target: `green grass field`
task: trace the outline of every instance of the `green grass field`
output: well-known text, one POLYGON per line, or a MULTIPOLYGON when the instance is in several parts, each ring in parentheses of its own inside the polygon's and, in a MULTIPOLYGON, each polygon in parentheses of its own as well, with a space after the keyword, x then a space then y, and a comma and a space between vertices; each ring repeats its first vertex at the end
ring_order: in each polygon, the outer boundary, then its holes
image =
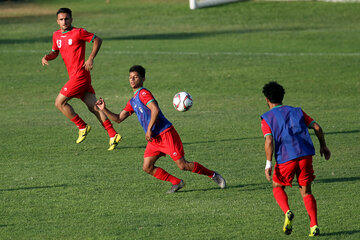
MULTIPOLYGON (((359 106, 360 96, 360 3, 294 2, 243 2, 193 11, 189 10, 188 0, 138 0, 106 1, 84 0, 68 1, 0 1, 0 118, 0 239, 272 239, 305 239, 309 231, 309 220, 297 187, 287 188, 290 206, 295 214, 294 229, 290 238, 282 232, 283 214, 273 198, 271 184, 267 183, 264 175, 265 157, 259 116, 268 109, 261 91, 264 84, 270 81, 279 81, 286 89, 285 104, 301 107, 323 127, 333 157, 327 162, 317 154, 314 158, 315 180, 312 189, 318 205, 318 216, 322 239, 360 239, 360 157, 360 110, 359 106), (115 127, 125 138, 114 152, 107 151, 109 137, 94 117, 78 99, 70 101, 75 109, 93 128, 85 142, 79 145, 75 144, 78 129, 54 107, 55 97, 67 79, 67 71, 60 57, 43 68, 41 64, 41 57, 50 51, 52 33, 58 29, 55 16, 57 9, 65 6, 73 10, 74 25, 95 33, 104 40, 92 73, 93 84, 98 97, 102 96, 110 109, 120 112, 132 94, 128 81, 128 68, 134 64, 142 64, 147 70, 146 87, 152 90, 166 116, 175 126, 183 140, 187 161, 197 161, 221 174, 227 179, 228 189, 220 190, 209 178, 178 170, 169 157, 163 158, 157 164, 186 182, 186 187, 174 195, 166 195, 171 185, 153 178, 142 171, 142 159, 146 143, 143 132, 135 116, 115 127), (192 94, 195 103, 190 111, 185 113, 176 112, 172 106, 172 98, 176 92, 185 90, 192 94)), ((320 149, 316 137, 312 134, 315 146, 320 149)))

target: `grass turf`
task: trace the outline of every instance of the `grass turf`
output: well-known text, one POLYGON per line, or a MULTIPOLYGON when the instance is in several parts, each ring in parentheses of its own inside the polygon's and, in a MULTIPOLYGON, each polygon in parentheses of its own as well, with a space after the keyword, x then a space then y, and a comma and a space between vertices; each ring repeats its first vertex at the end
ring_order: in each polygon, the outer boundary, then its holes
MULTIPOLYGON (((125 1, 77 1, 55 1, 0 2, 0 21, 2 32, 0 39, 0 102, 1 121, 0 202, 0 239, 281 239, 287 237, 282 233, 283 215, 273 198, 270 184, 266 182, 263 170, 265 162, 259 115, 268 110, 260 90, 267 81, 277 80, 286 88, 285 104, 301 107, 323 127, 333 158, 327 162, 316 154, 314 161, 316 179, 313 186, 313 192, 317 200, 319 225, 324 239, 358 239, 360 235, 359 216, 359 139, 359 77, 360 47, 359 4, 340 4, 317 2, 245 2, 192 11, 188 9, 188 1, 145 0, 125 1), (173 122, 183 140, 187 160, 198 162, 221 173, 228 181, 228 189, 221 190, 207 177, 179 171, 169 157, 159 160, 158 165, 186 182, 186 188, 173 195, 164 194, 171 186, 142 172, 142 156, 146 144, 143 131, 134 116, 115 128, 125 137, 115 152, 107 152, 107 134, 79 100, 70 101, 76 111, 94 128, 84 143, 76 146, 77 129, 53 106, 54 99, 67 78, 67 72, 60 57, 45 67, 41 67, 41 57, 51 49, 51 33, 56 30, 55 11, 64 5, 73 9, 74 25, 85 28, 104 39, 103 45, 95 61, 95 68, 92 72, 93 84, 98 96, 104 97, 110 109, 120 112, 132 94, 128 82, 128 68, 134 64, 142 64, 148 70, 145 86, 153 92, 167 118, 173 122), (181 90, 191 92, 195 104, 189 112, 183 113, 176 112, 171 105, 172 95, 181 90)), ((295 214, 294 229, 291 238, 302 239, 309 234, 309 222, 299 191, 295 188, 287 188, 290 205, 295 214)), ((312 135, 317 150, 319 148, 316 137, 312 135)))

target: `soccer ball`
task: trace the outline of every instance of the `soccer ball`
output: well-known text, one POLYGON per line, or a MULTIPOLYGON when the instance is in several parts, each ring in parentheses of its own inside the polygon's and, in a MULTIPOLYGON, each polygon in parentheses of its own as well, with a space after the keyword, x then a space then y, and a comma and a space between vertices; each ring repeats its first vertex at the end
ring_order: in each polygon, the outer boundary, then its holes
POLYGON ((182 112, 189 110, 193 104, 193 102, 192 98, 190 94, 186 92, 179 92, 174 96, 173 101, 173 105, 176 110, 182 112))

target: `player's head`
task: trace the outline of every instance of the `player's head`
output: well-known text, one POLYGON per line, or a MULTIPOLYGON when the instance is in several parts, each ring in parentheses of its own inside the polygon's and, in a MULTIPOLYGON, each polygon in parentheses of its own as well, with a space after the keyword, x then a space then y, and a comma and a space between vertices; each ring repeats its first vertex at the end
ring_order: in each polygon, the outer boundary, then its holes
POLYGON ((271 103, 276 104, 282 104, 283 99, 285 94, 285 90, 284 89, 281 85, 276 82, 272 81, 264 85, 263 89, 262 91, 264 95, 271 103))
POLYGON ((140 65, 133 65, 129 70, 129 78, 130 86, 134 89, 135 89, 139 88, 143 86, 143 82, 145 81, 145 76, 146 70, 140 65))
POLYGON ((57 12, 57 22, 59 25, 62 31, 65 31, 70 29, 71 28, 72 18, 72 11, 68 8, 60 8, 57 12))

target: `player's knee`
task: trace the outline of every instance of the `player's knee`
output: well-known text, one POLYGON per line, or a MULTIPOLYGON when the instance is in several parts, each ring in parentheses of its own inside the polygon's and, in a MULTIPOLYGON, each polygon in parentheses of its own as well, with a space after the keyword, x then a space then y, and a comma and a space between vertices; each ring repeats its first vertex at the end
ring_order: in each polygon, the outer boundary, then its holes
POLYGON ((55 105, 56 108, 60 110, 62 109, 64 104, 61 102, 56 100, 54 105, 55 105))
POLYGON ((149 174, 151 173, 152 169, 152 168, 146 165, 143 165, 143 171, 149 174))
POLYGON ((93 106, 88 106, 89 111, 93 113, 97 112, 96 106, 95 105, 93 106))

